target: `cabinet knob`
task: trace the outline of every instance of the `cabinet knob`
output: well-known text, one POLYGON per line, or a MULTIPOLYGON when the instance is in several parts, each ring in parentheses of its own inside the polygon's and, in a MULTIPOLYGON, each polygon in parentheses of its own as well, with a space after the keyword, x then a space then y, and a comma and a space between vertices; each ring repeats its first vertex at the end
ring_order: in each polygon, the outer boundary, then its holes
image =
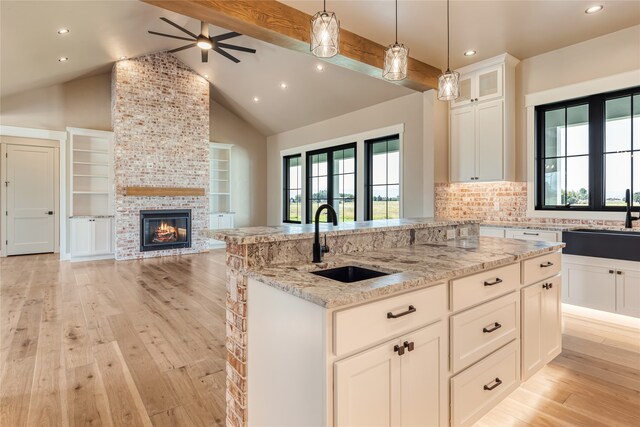
POLYGON ((410 342, 406 341, 403 344, 404 348, 405 348, 410 352, 414 350, 414 342, 410 342))
POLYGON ((394 352, 397 352, 399 356, 402 356, 404 354, 405 350, 404 346, 396 345, 394 347, 394 352))
POLYGON ((609 274, 613 274, 616 272, 613 270, 609 270, 609 274))
POLYGON ((621 271, 616 271, 617 276, 618 275, 622 275, 624 273, 621 271))

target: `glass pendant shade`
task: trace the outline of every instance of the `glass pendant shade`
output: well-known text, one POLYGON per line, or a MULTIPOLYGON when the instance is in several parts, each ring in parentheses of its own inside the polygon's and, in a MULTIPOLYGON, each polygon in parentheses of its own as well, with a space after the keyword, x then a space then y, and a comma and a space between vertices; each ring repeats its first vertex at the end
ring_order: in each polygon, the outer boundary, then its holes
POLYGON ((400 44, 396 43, 389 45, 385 52, 383 78, 392 81, 397 81, 405 79, 407 76, 407 70, 409 49, 402 44, 400 44))
POLYGON ((442 101, 449 101, 458 98, 459 94, 459 81, 460 73, 448 69, 438 77, 438 99, 442 101))
POLYGON ((315 14, 311 20, 311 42, 310 47, 311 51, 316 57, 325 58, 329 58, 334 56, 339 53, 339 22, 335 14, 336 13, 323 11, 315 14))

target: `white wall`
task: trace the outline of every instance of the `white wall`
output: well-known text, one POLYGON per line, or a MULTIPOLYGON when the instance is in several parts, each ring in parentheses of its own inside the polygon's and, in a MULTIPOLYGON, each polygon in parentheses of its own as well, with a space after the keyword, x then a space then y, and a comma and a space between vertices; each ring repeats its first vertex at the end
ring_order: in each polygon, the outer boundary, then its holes
POLYGON ((268 216, 267 220, 270 225, 280 224, 282 220, 281 216, 282 196, 281 170, 282 166, 281 151, 316 143, 345 137, 395 125, 404 124, 403 145, 403 217, 429 216, 433 215, 433 142, 435 138, 434 129, 429 127, 425 133, 425 116, 432 117, 434 113, 433 90, 423 94, 418 92, 327 120, 271 136, 267 138, 267 192, 269 196, 267 203, 268 216))
POLYGON ((267 188, 266 183, 267 159, 267 146, 266 137, 242 119, 215 102, 211 100, 210 117, 210 140, 214 142, 232 144, 231 179, 232 209, 235 213, 235 227, 266 225, 266 218, 267 188))

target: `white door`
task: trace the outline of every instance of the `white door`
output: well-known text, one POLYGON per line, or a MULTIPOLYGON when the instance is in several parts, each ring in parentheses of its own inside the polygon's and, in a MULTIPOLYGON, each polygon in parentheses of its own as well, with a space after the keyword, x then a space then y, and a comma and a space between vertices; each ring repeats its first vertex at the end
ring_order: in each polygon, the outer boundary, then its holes
POLYGON ((7 255, 13 255, 54 252, 55 231, 54 198, 55 191, 54 156, 54 148, 48 147, 13 145, 8 145, 6 162, 7 178, 7 255))
POLYGON ((71 256, 75 257, 80 256, 87 256, 92 255, 93 247, 93 223, 91 219, 87 218, 72 218, 70 222, 70 246, 71 256))
POLYGON ((92 247, 93 255, 111 254, 111 240, 112 239, 111 222, 111 218, 96 218, 92 220, 93 222, 93 243, 92 247))
POLYGON ((400 373, 400 356, 392 349, 399 343, 395 340, 340 361, 334 364, 335 386, 334 409, 335 423, 336 427, 387 427, 399 425, 400 373))
POLYGON ((476 105, 476 141, 477 159, 478 163, 477 168, 477 177, 482 181, 494 181, 503 179, 503 156, 504 152, 503 135, 503 104, 502 100, 497 100, 476 105))
POLYGON ((473 106, 456 109, 451 111, 450 116, 450 177, 452 182, 469 182, 474 181, 476 174, 475 164, 476 160, 475 135, 475 110, 473 106))
POLYGON ((560 296, 561 278, 559 275, 554 278, 543 281, 543 286, 542 313, 541 325, 543 334, 542 357, 545 364, 549 362, 560 354, 562 345, 561 318, 560 296))
POLYGON ((543 336, 542 321, 544 302, 543 283, 537 283, 526 288, 521 291, 522 299, 521 303, 522 315, 522 379, 526 380, 543 366, 542 356, 543 348, 543 336))
POLYGON ((448 408, 446 381, 448 340, 446 336, 446 327, 445 322, 441 321, 402 338, 402 343, 413 343, 413 350, 405 352, 400 358, 401 368, 401 427, 438 426, 444 426, 448 424, 448 408))
POLYGON ((563 297, 563 302, 574 305, 612 312, 616 312, 616 277, 615 270, 610 268, 595 266, 590 266, 581 264, 567 263, 565 267, 563 297))
POLYGON ((640 272, 629 270, 617 270, 616 273, 617 309, 616 310, 618 313, 637 317, 640 317, 640 272))

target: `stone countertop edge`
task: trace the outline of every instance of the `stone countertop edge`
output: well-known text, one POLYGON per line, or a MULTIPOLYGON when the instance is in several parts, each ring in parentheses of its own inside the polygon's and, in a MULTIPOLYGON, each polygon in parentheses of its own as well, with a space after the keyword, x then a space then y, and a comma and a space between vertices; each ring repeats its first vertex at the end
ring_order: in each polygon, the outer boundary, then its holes
MULTIPOLYGON (((546 245, 515 254, 505 252, 504 256, 486 261, 468 264, 463 267, 449 268, 427 273, 408 268, 403 271, 380 264, 362 259, 364 254, 360 253, 352 261, 348 255, 339 260, 316 265, 309 263, 298 264, 303 269, 298 271, 294 265, 283 265, 242 271, 246 276, 287 293, 328 309, 334 309, 349 305, 362 303, 398 293, 421 289, 457 278, 506 265, 526 259, 557 251, 564 247, 564 243, 537 242, 546 245), (339 267, 346 265, 357 265, 391 273, 390 275, 354 283, 343 283, 320 277, 313 279, 307 276, 310 271, 339 267), (283 280, 276 276, 278 269, 284 273, 305 274, 298 280, 283 280)), ((382 253, 382 251, 368 253, 372 255, 382 253)), ((513 239, 507 239, 513 242, 523 242, 513 239)), ((498 239, 500 238, 484 238, 483 239, 498 239)))
POLYGON ((482 221, 479 225, 483 227, 504 228, 536 230, 549 231, 572 231, 582 229, 607 230, 620 231, 640 231, 638 228, 627 229, 623 227, 612 225, 602 225, 580 224, 564 224, 544 223, 509 221, 482 221))
MULTIPOLYGON (((223 240, 228 243, 237 244, 267 243, 274 242, 306 239, 314 237, 314 224, 294 225, 289 225, 254 227, 220 230, 205 230, 207 237, 217 240, 223 240)), ((417 229, 421 229, 470 224, 480 224, 481 220, 454 220, 427 218, 408 218, 397 220, 385 220, 363 221, 348 223, 343 223, 335 227, 323 223, 320 227, 320 232, 329 236, 363 234, 379 232, 417 229)))

